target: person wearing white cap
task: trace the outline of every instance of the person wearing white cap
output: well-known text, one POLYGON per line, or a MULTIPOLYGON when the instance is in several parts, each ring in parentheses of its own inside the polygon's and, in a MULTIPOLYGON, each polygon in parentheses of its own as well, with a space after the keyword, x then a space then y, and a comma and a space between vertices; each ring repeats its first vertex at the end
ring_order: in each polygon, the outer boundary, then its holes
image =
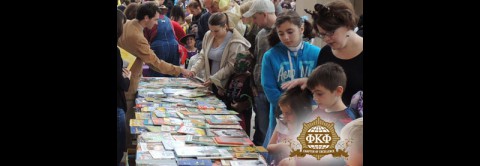
POLYGON ((256 115, 255 118, 255 130, 253 142, 257 145, 268 145, 271 135, 267 135, 268 128, 270 119, 269 116, 270 104, 265 95, 261 83, 261 73, 263 54, 271 47, 268 43, 267 36, 271 31, 274 26, 276 19, 274 3, 270 0, 254 0, 254 1, 249 10, 243 14, 243 17, 252 17, 253 23, 257 25, 260 28, 262 28, 258 33, 255 39, 255 44, 256 44, 253 55, 256 59, 256 63, 254 69, 253 75, 256 94, 254 99, 255 103, 254 111, 256 115))

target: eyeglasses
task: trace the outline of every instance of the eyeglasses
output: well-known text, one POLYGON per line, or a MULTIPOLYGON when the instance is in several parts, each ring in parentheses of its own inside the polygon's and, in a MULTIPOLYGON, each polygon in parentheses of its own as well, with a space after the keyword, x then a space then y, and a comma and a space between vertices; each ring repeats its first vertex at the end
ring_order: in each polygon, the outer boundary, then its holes
POLYGON ((324 39, 326 37, 332 37, 338 28, 336 29, 335 30, 324 33, 317 33, 317 36, 322 39, 324 39))

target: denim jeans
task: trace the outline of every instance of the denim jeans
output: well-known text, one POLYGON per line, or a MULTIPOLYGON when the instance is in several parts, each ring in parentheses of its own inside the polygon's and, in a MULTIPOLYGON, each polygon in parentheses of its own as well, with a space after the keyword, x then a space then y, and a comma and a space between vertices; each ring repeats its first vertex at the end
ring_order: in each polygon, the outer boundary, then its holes
POLYGON ((255 132, 253 138, 253 142, 258 146, 262 146, 263 143, 267 132, 269 120, 269 105, 270 105, 264 93, 259 91, 258 96, 257 95, 254 99, 254 103, 255 105, 254 110, 256 115, 255 118, 255 132))
POLYGON ((119 165, 124 153, 126 150, 126 134, 126 130, 125 132, 126 127, 125 114, 124 110, 120 108, 117 108, 117 165, 119 165))
MULTIPOLYGON (((178 44, 175 38, 174 34, 166 34, 163 32, 159 32, 159 35, 161 34, 165 36, 158 36, 156 37, 158 38, 154 40, 151 45, 151 48, 154 52, 158 58, 164 61, 176 66, 180 65, 180 55, 178 51, 179 51, 178 44)), ((150 77, 173 77, 175 76, 160 73, 150 68, 149 71, 150 77)))
MULTIPOLYGON (((274 113, 275 107, 271 104, 270 103, 269 116, 269 122, 268 129, 266 134, 265 139, 263 143, 263 147, 267 148, 268 145, 273 134, 274 130, 276 126, 276 119, 274 113)), ((262 153, 262 154, 265 158, 267 161, 267 163, 271 163, 272 159, 273 159, 271 155, 268 155, 268 153, 262 153)))

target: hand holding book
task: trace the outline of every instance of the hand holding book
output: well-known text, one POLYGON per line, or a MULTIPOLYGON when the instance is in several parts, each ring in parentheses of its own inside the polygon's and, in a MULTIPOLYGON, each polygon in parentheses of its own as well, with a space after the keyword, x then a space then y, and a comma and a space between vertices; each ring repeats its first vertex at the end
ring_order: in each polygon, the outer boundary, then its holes
POLYGON ((130 79, 131 77, 131 71, 125 68, 123 68, 122 75, 125 79, 126 78, 130 79))

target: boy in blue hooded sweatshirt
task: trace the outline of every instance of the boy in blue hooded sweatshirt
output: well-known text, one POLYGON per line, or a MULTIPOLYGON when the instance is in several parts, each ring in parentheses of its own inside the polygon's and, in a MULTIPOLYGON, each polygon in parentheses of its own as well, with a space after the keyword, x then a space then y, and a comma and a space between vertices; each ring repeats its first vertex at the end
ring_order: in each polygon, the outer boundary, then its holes
POLYGON ((269 125, 263 146, 266 147, 270 141, 274 129, 276 125, 275 114, 275 109, 278 104, 279 97, 283 91, 281 87, 282 84, 296 78, 308 77, 313 70, 317 65, 317 61, 320 50, 320 48, 302 40, 302 34, 307 36, 311 33, 303 30, 311 26, 310 22, 304 21, 294 10, 280 14, 275 23, 275 27, 269 37, 269 42, 272 47, 265 53, 262 61, 261 80, 262 85, 268 100, 270 102, 269 125))

